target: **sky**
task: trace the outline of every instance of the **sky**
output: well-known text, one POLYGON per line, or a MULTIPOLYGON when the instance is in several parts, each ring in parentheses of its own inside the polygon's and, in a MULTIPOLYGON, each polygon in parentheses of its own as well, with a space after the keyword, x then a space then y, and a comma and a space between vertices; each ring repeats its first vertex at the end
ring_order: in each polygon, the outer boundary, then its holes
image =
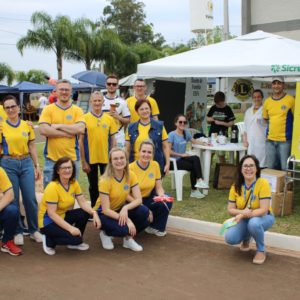
MULTIPOLYGON (((67 15, 72 19, 83 17, 89 18, 94 21, 99 20, 102 15, 103 8, 110 3, 105 0, 87 0, 83 1, 79 0, 10 0, 8 1, 0 0, 0 63, 6 63, 15 71, 27 71, 31 69, 38 69, 43 70, 49 73, 51 77, 57 78, 56 63, 55 55, 53 53, 40 50, 26 48, 22 57, 16 48, 16 43, 22 36, 26 35, 28 29, 32 29, 30 18, 33 12, 38 11, 44 11, 54 17, 59 14, 67 15)), ((154 33, 161 33, 165 38, 168 44, 174 44, 184 43, 195 36, 190 30, 190 19, 189 0, 141 0, 145 5, 146 19, 148 23, 153 23, 154 33)), ((230 32, 236 35, 240 35, 241 31, 241 21, 240 12, 241 0, 229 0, 229 14, 230 32)), ((63 77, 70 79, 72 74, 85 70, 85 68, 83 64, 69 62, 64 60, 63 69, 63 77)), ((223 0, 213 0, 214 6, 214 25, 223 25, 223 0)))

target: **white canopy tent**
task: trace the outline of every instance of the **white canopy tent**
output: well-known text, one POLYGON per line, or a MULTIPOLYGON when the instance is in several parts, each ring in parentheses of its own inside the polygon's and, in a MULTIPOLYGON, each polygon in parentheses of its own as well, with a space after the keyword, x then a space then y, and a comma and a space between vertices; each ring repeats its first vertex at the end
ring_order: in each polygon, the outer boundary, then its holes
POLYGON ((198 77, 265 77, 278 75, 287 76, 300 76, 300 42, 261 31, 257 31, 233 39, 164 58, 152 61, 147 63, 139 64, 137 73, 139 77, 160 77, 175 78, 198 77))

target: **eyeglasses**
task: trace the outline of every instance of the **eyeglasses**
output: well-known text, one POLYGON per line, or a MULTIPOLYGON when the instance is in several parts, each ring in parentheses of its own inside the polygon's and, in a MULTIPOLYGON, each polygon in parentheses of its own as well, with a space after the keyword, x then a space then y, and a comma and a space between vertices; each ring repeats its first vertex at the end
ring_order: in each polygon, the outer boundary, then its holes
POLYGON ((255 164, 250 164, 248 165, 246 164, 241 167, 244 169, 251 169, 255 167, 255 164))
POLYGON ((188 121, 178 121, 179 124, 185 124, 186 126, 187 122, 188 121))
POLYGON ((117 86, 117 83, 111 82, 107 82, 106 85, 109 86, 117 86))
POLYGON ((18 105, 14 105, 10 106, 4 107, 5 110, 15 109, 18 105))
POLYGON ((57 89, 62 92, 70 92, 71 90, 72 89, 62 88, 57 89))
POLYGON ((71 166, 67 166, 63 167, 60 167, 61 170, 71 170, 74 168, 71 166))

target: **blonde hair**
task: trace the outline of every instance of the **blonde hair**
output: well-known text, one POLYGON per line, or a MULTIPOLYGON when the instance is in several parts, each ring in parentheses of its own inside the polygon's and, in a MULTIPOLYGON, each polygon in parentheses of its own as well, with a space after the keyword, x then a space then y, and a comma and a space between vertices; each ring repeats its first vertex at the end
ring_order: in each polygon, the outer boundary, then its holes
POLYGON ((154 157, 155 151, 155 146, 152 140, 151 139, 147 139, 147 140, 142 141, 139 147, 139 152, 140 152, 143 146, 146 145, 150 145, 152 146, 153 154, 152 152, 152 157, 154 157))
POLYGON ((106 179, 108 179, 114 177, 114 170, 112 164, 112 154, 116 152, 120 152, 124 153, 126 160, 126 165, 124 168, 124 174, 127 182, 129 179, 129 162, 125 150, 117 147, 115 147, 111 149, 109 153, 109 161, 105 169, 105 171, 101 177, 101 178, 106 179))
POLYGON ((95 95, 96 96, 100 96, 103 100, 104 97, 101 91, 94 91, 91 95, 89 100, 92 101, 95 95))

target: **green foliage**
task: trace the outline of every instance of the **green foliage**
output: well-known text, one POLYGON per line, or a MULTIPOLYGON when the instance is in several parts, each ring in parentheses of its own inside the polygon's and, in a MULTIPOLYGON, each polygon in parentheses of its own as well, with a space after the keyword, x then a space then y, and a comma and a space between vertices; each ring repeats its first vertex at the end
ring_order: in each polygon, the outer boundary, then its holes
POLYGON ((5 80, 6 80, 7 84, 7 85, 11 85, 13 81, 14 77, 14 73, 10 66, 4 63, 0 63, 0 81, 5 80))
POLYGON ((38 70, 32 69, 27 72, 23 71, 19 71, 15 73, 15 77, 18 82, 27 81, 40 84, 47 83, 47 79, 45 78, 46 72, 42 70, 38 70))

